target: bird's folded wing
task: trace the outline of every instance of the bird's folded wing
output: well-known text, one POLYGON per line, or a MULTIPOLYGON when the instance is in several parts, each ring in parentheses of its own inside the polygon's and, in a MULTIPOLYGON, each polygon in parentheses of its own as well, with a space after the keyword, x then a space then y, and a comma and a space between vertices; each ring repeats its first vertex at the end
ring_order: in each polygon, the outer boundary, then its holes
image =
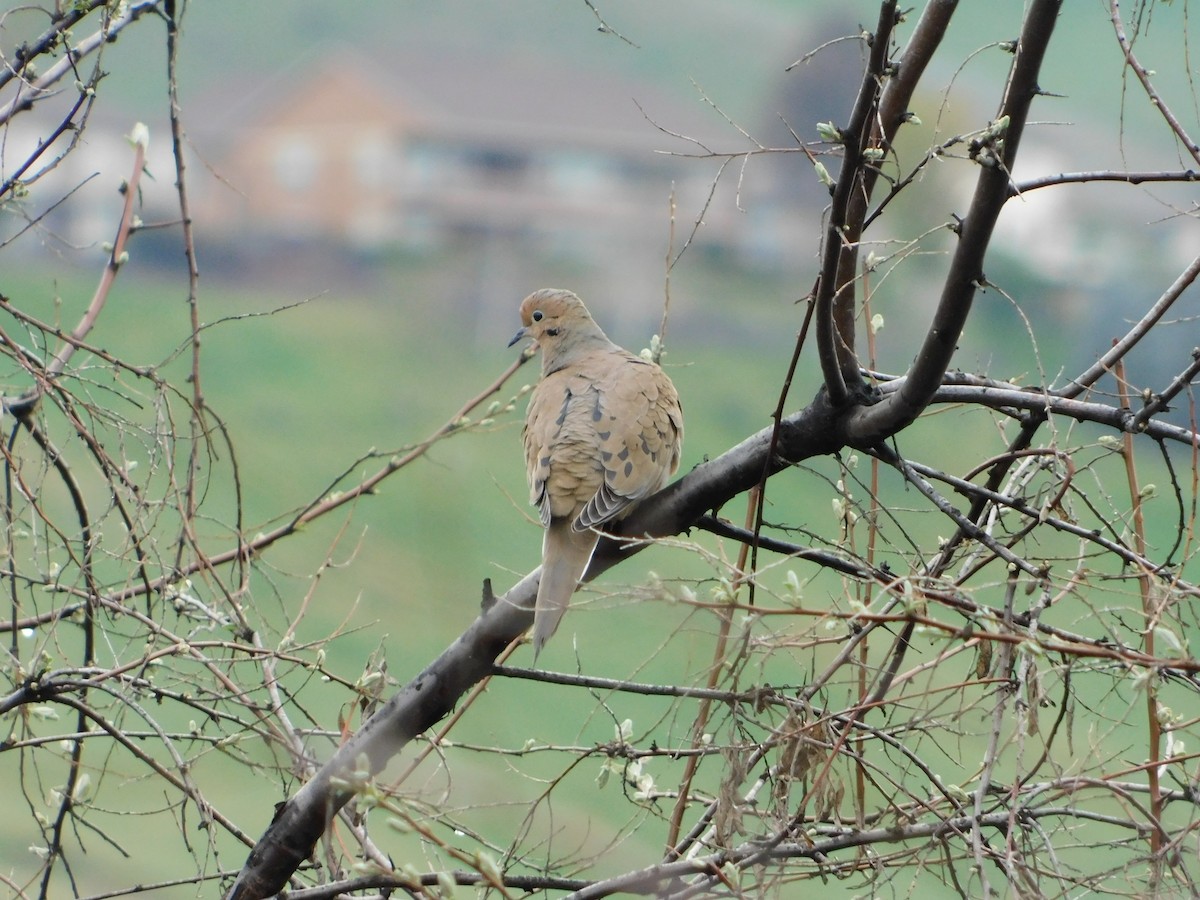
POLYGON ((623 353, 605 355, 603 370, 593 373, 599 396, 598 417, 595 424, 596 447, 604 476, 603 483, 583 508, 573 526, 578 530, 590 528, 620 517, 633 505, 662 488, 678 466, 682 433, 682 423, 677 394, 669 380, 659 367, 632 355, 623 353))

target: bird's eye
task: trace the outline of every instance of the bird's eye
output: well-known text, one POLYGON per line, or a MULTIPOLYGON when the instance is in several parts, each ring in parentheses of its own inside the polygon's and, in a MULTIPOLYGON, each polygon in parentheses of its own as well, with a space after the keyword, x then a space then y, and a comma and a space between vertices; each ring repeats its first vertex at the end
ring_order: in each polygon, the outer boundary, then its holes
POLYGON ((540 322, 544 317, 544 313, 540 310, 536 310, 532 313, 531 317, 534 322, 540 322))

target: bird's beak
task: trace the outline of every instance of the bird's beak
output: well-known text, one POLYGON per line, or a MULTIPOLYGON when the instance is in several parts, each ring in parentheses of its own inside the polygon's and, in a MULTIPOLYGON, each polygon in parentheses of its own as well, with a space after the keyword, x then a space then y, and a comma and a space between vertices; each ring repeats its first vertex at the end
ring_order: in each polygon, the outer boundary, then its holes
POLYGON ((508 343, 507 346, 510 347, 527 336, 527 329, 522 326, 508 343))

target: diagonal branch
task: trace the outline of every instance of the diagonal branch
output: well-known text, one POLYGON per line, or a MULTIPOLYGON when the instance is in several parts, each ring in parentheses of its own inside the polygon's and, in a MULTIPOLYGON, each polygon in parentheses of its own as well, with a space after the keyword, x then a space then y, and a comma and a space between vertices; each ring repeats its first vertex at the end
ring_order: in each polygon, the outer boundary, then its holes
MULTIPOLYGON (((119 33, 146 13, 156 9, 160 0, 138 0, 124 7, 120 14, 113 15, 105 11, 105 21, 96 31, 79 41, 59 60, 47 68, 43 74, 27 84, 32 93, 28 96, 19 96, 0 106, 0 125, 7 123, 14 116, 31 108, 34 103, 52 95, 51 88, 57 83, 75 72, 78 61, 101 48, 107 43, 114 41, 119 33)), ((26 50, 24 60, 50 51, 69 28, 96 8, 108 5, 94 0, 89 8, 70 10, 26 50)), ((15 68, 5 66, 0 68, 0 89, 19 74, 15 68)))
MULTIPOLYGON (((366 762, 371 772, 377 772, 409 741, 444 717, 467 690, 492 672, 492 661, 530 626, 539 573, 535 570, 486 608, 466 632, 375 714, 299 792, 283 805, 250 856, 229 897, 244 900, 269 896, 282 888, 295 869, 307 858, 335 812, 352 797, 344 776, 366 762)), ((820 397, 806 409, 787 418, 778 432, 777 456, 768 458, 773 428, 764 429, 717 458, 698 467, 629 517, 623 529, 626 536, 663 536, 684 530, 705 513, 755 485, 764 467, 774 473, 801 459, 831 452, 832 411, 820 397)), ((935 398, 1028 408, 1049 403, 1057 412, 1122 428, 1132 427, 1131 412, 1079 401, 1040 396, 1033 392, 976 385, 946 385, 935 398)), ((647 542, 607 540, 600 547, 586 578, 593 578, 640 550, 647 542)), ((1189 442, 1196 436, 1185 430, 1155 422, 1152 430, 1164 430, 1161 436, 1189 442)))
MULTIPOLYGON (((534 570, 498 599, 488 595, 482 615, 449 647, 372 716, 294 796, 278 808, 275 817, 255 847, 227 898, 231 900, 254 900, 277 893, 309 855, 334 814, 354 795, 345 776, 364 763, 375 774, 411 740, 440 721, 472 686, 493 672, 493 661, 514 640, 519 639, 532 622, 539 572, 534 570)), ((649 544, 644 538, 669 536, 689 529, 711 511, 758 484, 764 470, 772 475, 801 460, 838 451, 836 415, 823 393, 808 407, 753 435, 715 459, 702 464, 642 506, 621 525, 622 538, 603 540, 584 579, 591 580, 649 544)), ((1052 409, 1057 413, 1126 430, 1133 428, 1133 414, 1127 410, 989 384, 945 384, 935 394, 934 400, 1028 409, 1052 409)), ((1152 420, 1144 429, 1159 437, 1189 443, 1197 437, 1185 429, 1152 420)), ((904 388, 899 379, 884 388, 896 392, 904 388)))
MULTIPOLYGON (((306 860, 334 814, 354 796, 346 777, 365 763, 374 775, 413 738, 438 722, 474 684, 491 673, 494 659, 531 625, 540 570, 534 570, 498 599, 485 596, 485 610, 453 644, 377 711, 294 796, 278 808, 275 817, 255 847, 228 896, 230 900, 255 900, 280 892, 298 866, 306 860)), ((831 409, 821 396, 807 408, 785 419, 778 431, 774 458, 767 459, 775 427, 765 428, 715 459, 702 464, 639 508, 622 523, 622 533, 637 540, 605 540, 597 550, 585 579, 593 578, 647 546, 644 538, 680 533, 706 513, 758 483, 765 468, 772 474, 799 460, 834 451, 831 409)))
POLYGON ((1152 105, 1162 116, 1172 131, 1195 161, 1200 162, 1200 144, 1191 137, 1154 86, 1152 79, 1153 73, 1142 65, 1134 53, 1132 43, 1128 38, 1120 12, 1118 0, 1110 0, 1110 19, 1117 39, 1128 65, 1134 72, 1152 105))

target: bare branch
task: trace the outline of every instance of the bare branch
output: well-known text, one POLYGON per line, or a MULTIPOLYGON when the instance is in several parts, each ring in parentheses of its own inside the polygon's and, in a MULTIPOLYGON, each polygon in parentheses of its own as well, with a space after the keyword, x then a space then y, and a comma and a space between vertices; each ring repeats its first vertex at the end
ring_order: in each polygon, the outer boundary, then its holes
MULTIPOLYGON (((13 116, 30 108, 35 104, 51 95, 49 90, 61 80, 74 72, 76 63, 97 50, 146 13, 156 9, 163 0, 134 0, 123 6, 122 15, 109 19, 106 11, 104 24, 96 31, 77 43, 56 63, 28 85, 31 93, 27 96, 20 96, 0 107, 0 125, 7 123, 13 116)), ((90 0, 88 5, 69 14, 38 39, 24 58, 26 60, 46 52, 56 44, 60 37, 70 26, 96 8, 106 8, 109 4, 100 0, 90 0)), ((10 67, 0 67, 0 89, 17 75, 17 71, 10 67)))
POLYGON ((899 15, 896 2, 885 0, 881 4, 878 25, 870 41, 871 54, 850 119, 842 134, 843 162, 836 184, 823 240, 821 272, 818 282, 814 310, 818 351, 826 388, 834 405, 845 406, 857 392, 858 362, 854 354, 854 300, 852 287, 855 269, 853 235, 862 225, 851 218, 856 196, 864 192, 864 154, 870 145, 873 133, 872 120, 885 75, 892 32, 899 15))
POLYGON ((1151 103, 1163 118, 1195 162, 1200 163, 1200 145, 1188 135, 1186 130, 1154 86, 1151 72, 1141 64, 1135 55, 1121 16, 1119 0, 1110 0, 1111 20, 1116 38, 1124 54, 1127 65, 1132 69, 1151 103))
POLYGON ((1061 0, 1035 0, 1029 7, 1018 43, 1004 98, 991 132, 975 146, 975 156, 980 165, 975 194, 967 216, 959 228, 959 242, 953 257, 934 318, 904 386, 882 402, 853 411, 845 423, 847 442, 856 445, 873 444, 915 420, 936 392, 953 355, 976 290, 983 277, 983 262, 996 220, 1009 194, 1009 178, 1031 103, 1041 92, 1037 78, 1061 5, 1061 0))

